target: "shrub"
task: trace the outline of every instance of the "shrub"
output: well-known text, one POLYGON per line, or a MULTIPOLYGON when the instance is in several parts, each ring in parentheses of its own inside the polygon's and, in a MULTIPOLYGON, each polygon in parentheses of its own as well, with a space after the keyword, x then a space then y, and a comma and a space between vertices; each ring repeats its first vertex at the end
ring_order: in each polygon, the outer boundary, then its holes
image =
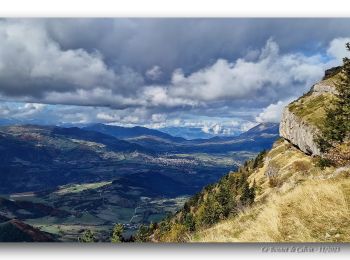
MULTIPOLYGON (((151 236, 158 227, 158 225, 156 224, 151 223, 149 226, 143 225, 141 225, 135 236, 135 241, 138 242, 150 242, 151 240, 151 236)), ((171 224, 165 221, 164 223, 162 221, 161 226, 163 223, 163 225, 168 224, 168 225, 171 224)), ((167 231, 170 230, 170 226, 169 225, 166 229, 167 231)), ((161 227, 164 228, 164 227, 165 226, 161 227)))
POLYGON ((260 152, 254 160, 253 165, 253 169, 255 169, 259 168, 263 166, 264 159, 266 154, 267 154, 267 151, 266 150, 262 150, 264 151, 260 152))
POLYGON ((194 214, 189 213, 185 216, 184 225, 186 226, 187 230, 191 232, 195 230, 195 221, 193 215, 194 214))
POLYGON ((276 177, 269 177, 269 186, 272 188, 281 186, 281 181, 276 177))
POLYGON ((308 162, 304 161, 296 161, 295 163, 294 161, 294 166, 296 171, 298 172, 307 173, 309 170, 311 166, 308 162))
POLYGON ((93 231, 89 230, 85 230, 82 235, 78 238, 78 242, 87 243, 97 242, 97 240, 93 231))
POLYGON ((320 167, 322 170, 333 165, 332 161, 330 159, 321 157, 317 157, 316 162, 316 166, 320 167))
POLYGON ((186 231, 187 231, 185 226, 181 224, 177 223, 176 223, 174 224, 173 224, 166 239, 168 243, 169 242, 186 242, 186 231))
POLYGON ((118 243, 122 242, 123 239, 122 234, 124 232, 124 228, 122 224, 116 224, 113 229, 112 235, 111 238, 111 242, 114 243, 118 243))

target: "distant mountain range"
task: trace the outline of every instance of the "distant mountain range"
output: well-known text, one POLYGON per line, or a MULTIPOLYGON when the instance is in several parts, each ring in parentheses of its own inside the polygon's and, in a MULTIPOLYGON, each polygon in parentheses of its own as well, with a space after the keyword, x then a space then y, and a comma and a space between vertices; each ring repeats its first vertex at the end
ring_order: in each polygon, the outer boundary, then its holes
POLYGON ((178 164, 184 164, 180 171, 191 171, 194 165, 201 165, 205 162, 198 162, 196 158, 198 153, 212 155, 219 154, 227 157, 230 152, 247 152, 253 153, 270 148, 272 144, 278 137, 278 124, 262 124, 236 137, 216 137, 208 139, 187 140, 154 130, 141 127, 126 128, 115 126, 109 126, 98 124, 81 129, 76 127, 65 128, 61 127, 28 125, 20 126, 6 126, 0 127, 0 177, 1 183, 0 192, 37 190, 67 183, 81 181, 94 181, 104 179, 110 180, 115 175, 112 171, 118 171, 122 175, 128 173, 134 173, 149 167, 165 168, 174 167, 179 170, 178 164), (176 154, 188 156, 186 158, 180 157, 176 154))
MULTIPOLYGON (((128 230, 134 230, 139 225, 161 219, 181 206, 186 196, 195 194, 205 186, 216 181, 226 173, 234 170, 246 160, 255 156, 258 151, 269 148, 278 137, 278 124, 265 124, 258 126, 243 134, 233 137, 216 137, 208 139, 188 140, 155 130, 142 127, 129 128, 97 124, 80 128, 76 127, 43 126, 33 125, 13 125, 0 127, 0 213, 5 218, 0 225, 0 233, 13 232, 14 236, 10 237, 14 241, 51 241, 53 238, 35 227, 45 227, 52 232, 52 225, 59 225, 63 228, 56 231, 54 237, 64 241, 75 241, 82 229, 77 229, 72 233, 70 229, 65 231, 65 225, 88 226, 92 223, 102 230, 102 240, 110 235, 104 231, 107 226, 111 228, 117 222, 128 223, 128 230), (46 219, 51 219, 53 223, 48 223, 46 219)), ((0 237, 0 241, 6 241, 6 237, 0 237)))
POLYGON ((136 127, 128 128, 126 127, 97 124, 82 128, 91 131, 96 131, 113 136, 120 139, 133 143, 158 152, 185 153, 201 152, 206 153, 220 153, 232 151, 258 151, 270 148, 271 143, 279 136, 279 124, 275 123, 263 123, 239 135, 226 137, 222 136, 218 136, 207 139, 197 139, 189 140, 179 137, 175 137, 157 130, 150 129, 142 127, 136 127))
POLYGON ((138 126, 132 127, 128 127, 116 126, 101 124, 94 124, 92 125, 81 128, 85 130, 86 130, 99 132, 105 134, 115 137, 119 139, 123 139, 134 138, 144 136, 150 136, 162 138, 162 139, 171 141, 176 142, 180 142, 184 141, 184 138, 176 137, 173 136, 169 134, 156 130, 138 126))
POLYGON ((202 128, 196 127, 166 127, 165 128, 161 128, 157 129, 159 130, 166 133, 176 137, 180 137, 184 138, 188 140, 199 139, 208 139, 217 136, 236 136, 240 134, 240 132, 238 131, 234 132, 229 135, 220 133, 219 134, 215 134, 210 132, 204 132, 202 128))
POLYGON ((132 143, 122 140, 124 138, 113 138, 117 137, 104 131, 99 131, 86 128, 81 129, 77 127, 64 128, 60 127, 54 127, 51 132, 51 136, 61 136, 92 142, 100 143, 104 145, 110 149, 114 151, 123 152, 131 152, 135 151, 147 153, 151 153, 151 150, 145 148, 137 144, 132 143))

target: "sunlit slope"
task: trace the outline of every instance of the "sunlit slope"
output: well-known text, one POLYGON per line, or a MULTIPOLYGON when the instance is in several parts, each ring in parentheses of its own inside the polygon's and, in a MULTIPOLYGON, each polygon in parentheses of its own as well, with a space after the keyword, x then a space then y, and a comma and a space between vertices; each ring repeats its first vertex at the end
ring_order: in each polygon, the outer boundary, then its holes
POLYGON ((350 242, 350 168, 340 168, 336 169, 331 167, 323 170, 316 165, 316 160, 306 155, 285 141, 279 141, 264 159, 263 167, 253 172, 249 178, 250 184, 255 180, 258 188, 255 203, 250 207, 241 212, 236 216, 217 224, 210 228, 199 231, 191 236, 191 242, 350 242))

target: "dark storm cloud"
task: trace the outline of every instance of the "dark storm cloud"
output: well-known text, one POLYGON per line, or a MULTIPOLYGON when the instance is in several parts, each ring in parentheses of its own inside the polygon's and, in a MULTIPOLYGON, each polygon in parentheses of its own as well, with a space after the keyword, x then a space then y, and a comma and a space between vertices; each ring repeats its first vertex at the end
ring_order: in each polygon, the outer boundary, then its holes
POLYGON ((60 43, 64 49, 84 48, 90 51, 97 49, 103 54, 108 63, 117 66, 128 66, 144 72, 157 64, 168 73, 168 79, 175 68, 181 68, 187 73, 193 72, 221 58, 233 60, 246 55, 249 50, 260 49, 269 38, 273 38, 279 45, 282 52, 291 52, 296 51, 313 52, 327 47, 330 40, 339 37, 346 37, 350 35, 349 19, 253 19, 242 18, 238 19, 97 19, 47 20, 46 24, 51 37, 60 43))
MULTIPOLYGON (((286 102, 308 90, 312 84, 323 76, 324 69, 338 64, 345 55, 343 45, 350 33, 349 19, 5 19, 0 21, 0 99, 9 100, 53 104, 79 105, 100 107, 98 111, 85 108, 69 110, 73 116, 65 115, 65 120, 100 120, 108 122, 157 123, 164 119, 175 120, 186 117, 190 119, 196 116, 220 117, 229 117, 253 121, 278 121, 279 112, 286 102)), ((4 106, 1 113, 11 114, 4 106)), ((27 109, 32 107, 21 106, 21 111, 27 109)))

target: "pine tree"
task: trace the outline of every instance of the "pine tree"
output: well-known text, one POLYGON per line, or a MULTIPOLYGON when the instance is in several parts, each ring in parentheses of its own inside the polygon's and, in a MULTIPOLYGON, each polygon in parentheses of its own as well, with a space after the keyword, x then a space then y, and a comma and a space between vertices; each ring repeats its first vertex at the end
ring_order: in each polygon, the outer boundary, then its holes
MULTIPOLYGON (((154 231, 154 230, 158 228, 158 225, 156 224, 151 223, 149 226, 143 225, 141 225, 135 236, 135 241, 138 242, 150 242, 151 238, 150 237, 154 231)), ((160 228, 161 228, 161 230, 163 225, 167 225, 166 231, 167 230, 168 232, 171 228, 171 225, 169 221, 170 220, 164 220, 166 221, 162 222, 160 228)))
POLYGON ((184 224, 188 230, 188 231, 192 231, 191 232, 195 230, 195 221, 193 215, 194 214, 188 213, 187 212, 184 222, 184 224))
POLYGON ((252 185, 252 187, 250 189, 249 197, 250 203, 251 205, 254 201, 256 196, 256 185, 255 178, 252 185))
POLYGON ((124 233, 124 228, 122 224, 116 224, 113 229, 111 240, 112 243, 118 243, 122 242, 123 237, 122 236, 123 231, 124 233))
POLYGON ((224 218, 228 217, 230 214, 235 212, 236 204, 233 195, 233 193, 230 188, 229 185, 228 181, 222 183, 221 186, 215 196, 216 201, 221 205, 222 209, 222 213, 224 218))
POLYGON ((266 153, 267 153, 266 150, 263 150, 263 151, 259 153, 256 157, 253 162, 253 169, 259 168, 262 167, 264 158, 266 153))
POLYGON ((242 194, 241 195, 240 200, 243 205, 249 205, 253 203, 255 198, 255 179, 253 185, 250 189, 249 185, 250 184, 246 181, 243 186, 242 190, 242 194))
POLYGON ((207 226, 209 226, 214 224, 218 222, 223 213, 223 209, 219 202, 215 200, 216 199, 212 196, 209 196, 207 200, 205 201, 204 206, 203 224, 207 226))
MULTIPOLYGON (((336 88, 337 92, 331 104, 326 110, 326 117, 324 123, 324 128, 321 133, 321 134, 316 140, 322 152, 326 152, 337 143, 341 143, 345 140, 350 136, 350 58, 344 58, 343 63, 342 70, 340 74, 340 81, 336 88)), ((346 47, 350 52, 350 43, 346 43, 346 47)))

